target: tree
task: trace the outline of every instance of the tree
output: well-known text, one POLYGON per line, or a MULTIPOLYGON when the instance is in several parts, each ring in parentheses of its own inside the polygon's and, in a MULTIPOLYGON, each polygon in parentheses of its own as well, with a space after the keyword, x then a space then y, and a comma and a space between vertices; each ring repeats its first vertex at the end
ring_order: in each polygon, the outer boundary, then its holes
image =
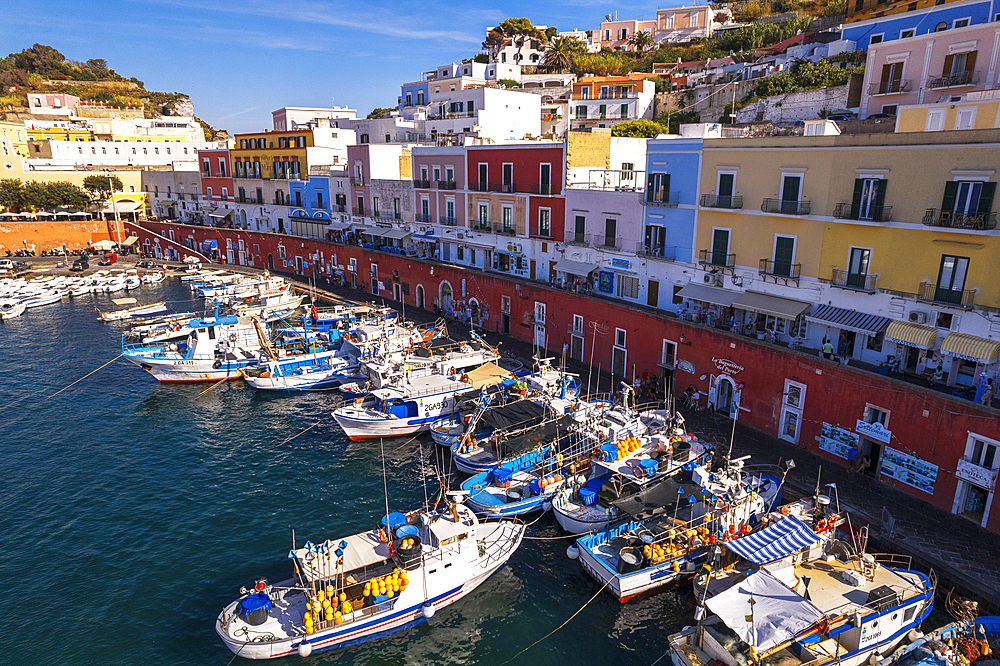
POLYGON ((629 40, 629 44, 637 51, 644 51, 651 47, 654 43, 653 39, 648 31, 636 31, 629 40))
POLYGON ((543 56, 543 64, 559 72, 566 71, 571 67, 574 57, 585 52, 586 48, 583 42, 575 38, 565 36, 561 36, 553 39, 545 52, 543 56))
POLYGON ((545 31, 544 35, 547 40, 552 40, 557 36, 558 32, 557 28, 553 27, 548 27, 545 31))
POLYGON ((110 199, 114 191, 123 191, 123 185, 121 180, 116 176, 91 175, 86 177, 83 182, 83 189, 90 197, 91 202, 95 204, 101 204, 110 199))
POLYGON ((541 32, 533 25, 529 19, 522 17, 520 18, 509 18, 501 23, 496 27, 506 35, 511 36, 518 34, 529 35, 535 37, 542 38, 541 32))
POLYGON ((657 122, 650 120, 634 120, 615 124, 612 128, 612 137, 654 138, 658 135, 668 133, 668 128, 657 122))
POLYGON ((376 107, 367 115, 367 119, 380 119, 386 117, 386 115, 397 110, 393 108, 388 108, 376 107))
POLYGON ((78 187, 72 183, 67 181, 55 181, 48 184, 48 191, 47 196, 49 203, 46 208, 68 207, 75 211, 81 211, 87 208, 89 201, 88 196, 78 187))
POLYGON ((20 212, 24 204, 23 183, 18 179, 4 179, 0 181, 0 205, 8 211, 20 212))
POLYGON ((516 80, 503 78, 497 81, 498 85, 504 88, 516 88, 520 86, 520 85, 516 80))

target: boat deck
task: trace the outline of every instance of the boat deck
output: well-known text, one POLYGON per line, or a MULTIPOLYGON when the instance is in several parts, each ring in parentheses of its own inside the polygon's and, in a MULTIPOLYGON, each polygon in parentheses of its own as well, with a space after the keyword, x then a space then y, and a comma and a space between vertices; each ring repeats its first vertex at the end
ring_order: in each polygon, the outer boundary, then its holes
MULTIPOLYGON (((799 564, 794 567, 795 577, 804 583, 808 580, 809 601, 821 611, 828 614, 834 611, 838 614, 851 614, 857 611, 865 613, 871 612, 867 605, 869 592, 879 587, 886 586, 896 592, 902 601, 921 591, 918 586, 919 578, 916 574, 894 571, 883 566, 876 566, 873 580, 864 579, 864 583, 856 587, 847 582, 843 576, 845 571, 858 571, 857 565, 837 559, 829 562, 820 560, 799 564)), ((782 575, 775 573, 776 577, 788 584, 782 575)))

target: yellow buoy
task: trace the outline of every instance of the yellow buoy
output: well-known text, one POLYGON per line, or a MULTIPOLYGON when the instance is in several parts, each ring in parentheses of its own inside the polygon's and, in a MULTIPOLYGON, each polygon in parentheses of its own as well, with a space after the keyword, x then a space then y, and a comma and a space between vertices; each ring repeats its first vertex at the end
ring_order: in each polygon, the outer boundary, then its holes
POLYGON ((339 600, 342 602, 346 600, 346 594, 343 592, 341 592, 339 596, 339 600))
POLYGON ((326 595, 329 597, 333 597, 335 593, 335 589, 332 585, 328 585, 326 589, 326 595))
POLYGON ((341 616, 337 616, 334 621, 335 623, 335 625, 339 625, 343 623, 343 619, 341 616))
POLYGON ((317 599, 321 602, 325 599, 325 593, 323 590, 319 590, 316 595, 317 599))
POLYGON ((323 609, 327 609, 331 607, 331 603, 329 599, 324 599, 322 605, 323 609))
POLYGON ((386 596, 390 597, 391 599, 394 595, 395 594, 393 590, 389 590, 386 592, 386 596))
POLYGON ((310 635, 314 633, 314 626, 311 624, 307 624, 306 627, 306 633, 310 635))

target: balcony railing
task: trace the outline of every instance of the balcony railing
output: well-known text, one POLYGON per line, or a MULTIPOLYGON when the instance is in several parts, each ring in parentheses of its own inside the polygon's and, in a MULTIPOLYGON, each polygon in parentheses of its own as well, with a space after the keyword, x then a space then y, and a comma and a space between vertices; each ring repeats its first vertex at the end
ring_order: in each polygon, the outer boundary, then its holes
POLYGON ((973 86, 978 84, 976 72, 966 72, 956 75, 939 77, 930 81, 928 87, 932 89, 963 86, 973 86))
POLYGON ((994 230, 997 225, 997 212, 981 213, 966 213, 936 210, 928 208, 922 221, 924 225, 963 229, 979 231, 994 230))
POLYGON ((449 190, 456 190, 458 184, 453 180, 444 180, 436 182, 438 189, 449 190))
POLYGON ((432 216, 428 214, 416 213, 415 216, 415 221, 418 223, 422 223, 429 224, 432 220, 432 216))
POLYGON ((356 216, 365 216, 365 211, 363 207, 358 207, 354 206, 356 207, 352 207, 352 214, 356 216))
POLYGON ((707 249, 703 249, 699 251, 699 263, 731 269, 735 268, 736 253, 723 253, 717 252, 707 249))
POLYGON ((884 81, 872 82, 869 86, 868 95, 884 95, 905 93, 910 91, 911 87, 911 80, 890 80, 884 81))
POLYGON ((502 235, 507 235, 512 236, 516 235, 516 228, 511 224, 493 223, 493 229, 494 233, 502 235))
POLYGON ((924 281, 919 286, 917 296, 917 300, 923 302, 941 304, 970 309, 973 307, 975 294, 977 290, 958 290, 941 288, 924 281))
POLYGON ((572 234, 567 234, 567 244, 580 245, 586 246, 590 244, 590 234, 573 232, 572 234))
POLYGON ((809 201, 799 201, 779 199, 765 198, 761 206, 761 212, 789 215, 809 215, 811 210, 811 205, 809 201))
POLYGON ((470 191, 485 192, 489 191, 488 188, 488 183, 482 182, 470 182, 468 188, 470 191))
POLYGON ((552 185, 548 183, 543 183, 539 184, 530 184, 530 193, 534 194, 545 195, 550 195, 554 192, 552 190, 552 185))
POLYGON ((447 226, 456 226, 457 224, 456 217, 444 215, 439 217, 439 224, 447 226))
POLYGON ((730 209, 743 209, 743 197, 740 195, 723 195, 705 194, 701 196, 700 203, 701 207, 706 207, 730 209))
POLYGON ((514 183, 489 183, 488 187, 490 192, 507 193, 513 193, 517 190, 514 183))
POLYGON ((351 177, 350 180, 350 184, 353 185, 361 186, 365 185, 365 183, 363 177, 351 177))
POLYGON ((492 227, 489 221, 481 219, 475 219, 470 224, 470 229, 478 231, 483 231, 487 232, 492 231, 492 227))
POLYGON ((868 220, 878 222, 888 222, 892 220, 892 206, 877 206, 873 205, 866 208, 862 206, 851 203, 838 203, 835 207, 833 215, 837 219, 868 220))
POLYGON ((430 189, 430 181, 428 180, 414 179, 413 184, 414 188, 421 189, 430 189))
POLYGON ((850 273, 834 267, 831 280, 831 285, 839 288, 870 293, 876 293, 877 289, 876 282, 879 276, 878 274, 868 274, 850 273))
POLYGON ((568 332, 570 335, 583 336, 585 335, 585 330, 581 327, 576 327, 571 324, 568 327, 568 332))
POLYGON ((670 207, 676 207, 679 203, 680 195, 680 191, 659 192, 651 190, 645 192, 640 194, 640 200, 647 205, 670 207))
POLYGON ((600 248, 604 248, 621 249, 622 245, 622 238, 618 236, 594 235, 594 246, 600 248))
POLYGON ((334 213, 335 212, 344 213, 346 212, 346 205, 334 205, 332 208, 334 213))
POLYGON ((677 246, 648 246, 643 243, 638 243, 636 254, 638 256, 655 260, 672 261, 676 261, 676 254, 677 246))
POLYGON ((769 277, 776 279, 774 280, 783 279, 786 283, 793 280, 797 285, 801 275, 801 263, 795 263, 780 261, 774 261, 770 259, 760 259, 759 264, 759 275, 765 279, 769 277))

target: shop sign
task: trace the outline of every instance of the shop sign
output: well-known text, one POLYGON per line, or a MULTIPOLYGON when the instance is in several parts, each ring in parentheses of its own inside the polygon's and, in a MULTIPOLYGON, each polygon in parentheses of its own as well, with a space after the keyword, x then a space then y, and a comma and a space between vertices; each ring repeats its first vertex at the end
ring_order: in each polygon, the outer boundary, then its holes
POLYGON ((732 375, 738 374, 744 370, 744 366, 737 364, 736 362, 726 358, 717 358, 713 357, 713 362, 719 371, 732 375))
POLYGON ((905 453, 889 447, 885 447, 881 459, 881 474, 921 490, 929 494, 933 494, 938 470, 937 466, 905 453))
POLYGON ((625 259, 611 258, 611 267, 617 269, 630 270, 630 261, 625 259))
POLYGON ((857 457, 859 441, 859 436, 852 431, 823 422, 821 426, 819 442, 820 449, 837 456, 849 460, 853 460, 857 457))
POLYGON ((676 367, 680 370, 691 374, 695 374, 695 368, 694 364, 690 361, 681 359, 676 360, 676 367))
POLYGON ((614 282, 614 273, 607 271, 600 271, 598 281, 598 289, 600 292, 609 294, 613 292, 614 282))
POLYGON ((891 442, 892 433, 881 424, 877 422, 871 423, 858 419, 856 425, 856 432, 863 436, 876 441, 887 444, 891 442))
POLYGON ((974 484, 990 491, 994 490, 997 472, 980 466, 973 463, 965 458, 961 458, 958 463, 955 476, 960 479, 974 484))

